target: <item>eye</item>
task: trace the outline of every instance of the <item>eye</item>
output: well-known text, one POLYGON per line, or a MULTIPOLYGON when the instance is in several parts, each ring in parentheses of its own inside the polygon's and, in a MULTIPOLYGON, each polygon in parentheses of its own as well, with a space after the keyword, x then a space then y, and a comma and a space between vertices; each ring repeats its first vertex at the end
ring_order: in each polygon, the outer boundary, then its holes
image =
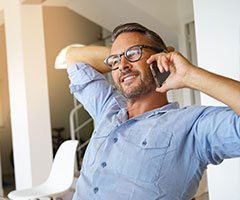
POLYGON ((126 52, 126 57, 131 61, 137 60, 141 54, 141 49, 138 47, 134 47, 130 49, 126 52))
POLYGON ((112 55, 114 56, 109 57, 108 62, 109 65, 113 67, 114 66, 118 64, 120 59, 119 58, 117 55, 112 55))

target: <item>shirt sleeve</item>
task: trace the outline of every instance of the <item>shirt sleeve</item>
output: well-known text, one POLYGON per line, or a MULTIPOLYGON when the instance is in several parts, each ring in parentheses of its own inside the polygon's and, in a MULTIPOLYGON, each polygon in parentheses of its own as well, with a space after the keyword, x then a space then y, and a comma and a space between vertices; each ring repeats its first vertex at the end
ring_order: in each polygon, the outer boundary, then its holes
POLYGON ((196 150, 201 160, 204 161, 204 164, 220 164, 224 159, 238 157, 240 156, 240 118, 234 111, 227 107, 207 107, 198 118, 194 124, 192 130, 194 132, 196 144, 196 150))
POLYGON ((96 121, 106 112, 110 109, 115 109, 119 110, 122 107, 124 107, 125 101, 122 95, 119 94, 113 86, 109 84, 104 75, 98 72, 93 68, 89 65, 84 63, 79 63, 73 65, 69 67, 67 71, 69 76, 70 82, 70 91, 75 97, 84 107, 89 113, 96 121))

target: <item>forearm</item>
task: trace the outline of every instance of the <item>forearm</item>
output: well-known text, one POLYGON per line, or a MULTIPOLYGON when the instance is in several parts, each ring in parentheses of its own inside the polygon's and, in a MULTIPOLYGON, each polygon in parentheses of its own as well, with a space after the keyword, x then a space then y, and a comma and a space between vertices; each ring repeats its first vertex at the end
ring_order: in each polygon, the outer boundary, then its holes
POLYGON ((229 78, 218 75, 197 67, 193 67, 191 71, 186 77, 186 81, 188 86, 203 92, 216 99, 222 102, 230 107, 239 115, 240 115, 240 82, 229 78))
POLYGON ((197 67, 193 65, 183 56, 178 52, 171 52, 167 53, 161 53, 153 55, 147 60, 149 64, 154 61, 157 61, 160 71, 166 71, 170 70, 171 73, 164 84, 159 88, 155 89, 159 92, 165 92, 169 90, 174 89, 182 88, 186 87, 195 89, 205 93, 210 96, 222 102, 230 107, 240 116, 240 82, 232 79, 215 74, 201 68, 197 67))
POLYGON ((87 46, 85 47, 72 47, 68 48, 66 56, 66 62, 68 66, 69 66, 76 63, 83 62, 89 64, 94 68, 101 73, 106 73, 110 71, 105 65, 103 62, 105 58, 109 55, 110 50, 108 47, 100 46, 87 46))

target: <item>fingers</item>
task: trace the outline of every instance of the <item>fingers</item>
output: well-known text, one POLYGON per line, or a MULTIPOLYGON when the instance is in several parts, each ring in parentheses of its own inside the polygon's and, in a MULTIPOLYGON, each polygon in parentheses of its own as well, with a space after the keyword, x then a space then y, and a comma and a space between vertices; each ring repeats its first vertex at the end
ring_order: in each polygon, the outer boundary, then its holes
POLYGON ((157 53, 159 54, 155 54, 150 57, 147 61, 148 65, 149 64, 153 62, 156 61, 159 69, 162 74, 165 71, 170 71, 170 53, 157 53))
POLYGON ((161 74, 162 73, 165 71, 166 71, 166 72, 170 70, 170 67, 169 60, 166 55, 162 55, 160 60, 159 58, 157 61, 161 74))
POLYGON ((180 53, 177 51, 170 52, 166 53, 160 53, 152 55, 147 61, 148 65, 149 64, 154 61, 156 61, 159 69, 161 73, 170 71, 171 72, 165 82, 161 87, 156 89, 157 92, 159 92, 163 93, 169 90, 182 88, 184 87, 188 87, 188 86, 185 80, 186 80, 186 75, 192 70, 194 66, 180 53))
POLYGON ((157 86, 156 91, 162 93, 168 92, 167 91, 164 87, 164 86, 161 87, 160 88, 158 87, 157 86))

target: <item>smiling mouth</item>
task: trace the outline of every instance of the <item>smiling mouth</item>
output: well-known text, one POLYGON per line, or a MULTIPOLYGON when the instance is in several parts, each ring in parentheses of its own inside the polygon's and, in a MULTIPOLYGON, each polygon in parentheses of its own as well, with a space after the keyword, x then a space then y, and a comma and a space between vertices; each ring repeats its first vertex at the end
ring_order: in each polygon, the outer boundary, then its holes
POLYGON ((128 74, 121 77, 120 80, 121 83, 127 82, 131 82, 139 75, 135 73, 134 74, 132 73, 130 74, 128 74))

